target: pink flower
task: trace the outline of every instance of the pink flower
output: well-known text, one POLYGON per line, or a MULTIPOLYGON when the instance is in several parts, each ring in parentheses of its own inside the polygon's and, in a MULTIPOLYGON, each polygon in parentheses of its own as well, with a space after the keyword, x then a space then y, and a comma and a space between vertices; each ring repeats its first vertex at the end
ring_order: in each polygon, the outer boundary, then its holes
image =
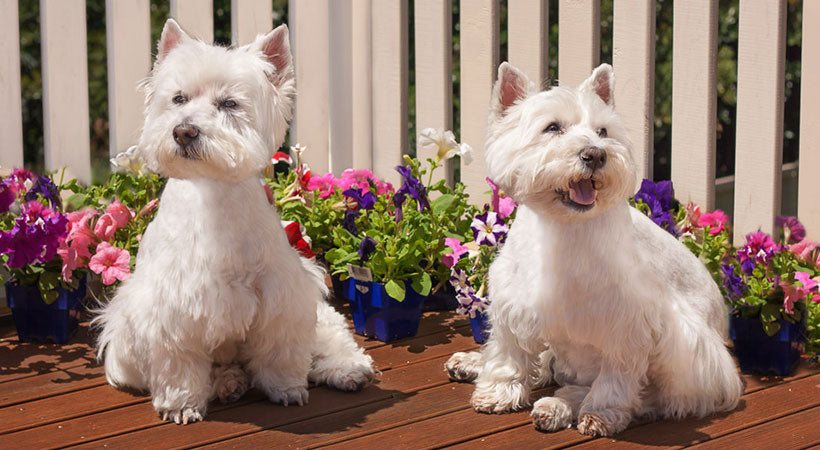
POLYGON ((789 251, 801 259, 807 262, 811 260, 811 255, 820 245, 818 243, 808 239, 804 239, 797 243, 789 245, 789 251))
POLYGON ((118 280, 123 281, 130 277, 130 255, 128 251, 117 247, 112 246, 107 242, 101 242, 96 249, 96 254, 92 257, 89 263, 89 267, 94 273, 101 274, 102 278, 103 284, 110 285, 118 280))
POLYGON ((696 225, 702 227, 709 227, 709 234, 716 235, 725 230, 725 226, 728 221, 728 217, 722 210, 717 210, 701 214, 696 225))
POLYGON ((110 215, 115 225, 116 224, 117 228, 121 228, 127 225, 128 221, 133 218, 134 214, 127 206, 117 200, 116 200, 106 209, 106 215, 110 215))
POLYGON ((62 261, 62 277, 67 282, 71 282, 71 277, 74 270, 79 267, 79 258, 76 249, 67 245, 65 240, 60 240, 60 243, 57 252, 62 261))
POLYGON ((687 215, 692 224, 698 224, 700 220, 702 214, 700 206, 695 204, 690 201, 686 207, 687 215))
POLYGON ((391 183, 387 182, 381 181, 377 179, 376 182, 377 190, 377 194, 380 195, 392 193, 394 189, 391 183))
POLYGON ((159 202, 159 198, 154 198, 145 206, 141 209, 137 215, 137 217, 142 217, 151 213, 157 206, 159 202))
POLYGON ((797 271, 794 276, 795 280, 800 282, 803 286, 793 285, 784 285, 782 286, 784 293, 784 308, 786 313, 791 314, 793 313, 793 306, 796 302, 806 298, 811 291, 816 290, 818 286, 818 282, 811 279, 809 274, 805 272, 797 271))
POLYGON ((112 240, 116 232, 119 228, 112 215, 106 213, 101 216, 97 222, 95 226, 94 231, 97 237, 104 241, 108 241, 112 240))
POLYGON ((501 192, 499 187, 488 177, 484 179, 490 186, 492 190, 492 208, 497 213, 500 218, 506 218, 514 211, 517 206, 516 202, 511 197, 507 197, 501 192))
POLYGON ((310 191, 319 191, 318 197, 323 199, 329 197, 334 191, 339 182, 332 173, 328 173, 322 176, 311 178, 306 188, 310 191))
POLYGON ((459 240, 454 238, 445 238, 445 244, 453 250, 453 252, 442 255, 442 261, 445 266, 451 268, 456 264, 462 255, 468 252, 469 248, 461 244, 459 240))

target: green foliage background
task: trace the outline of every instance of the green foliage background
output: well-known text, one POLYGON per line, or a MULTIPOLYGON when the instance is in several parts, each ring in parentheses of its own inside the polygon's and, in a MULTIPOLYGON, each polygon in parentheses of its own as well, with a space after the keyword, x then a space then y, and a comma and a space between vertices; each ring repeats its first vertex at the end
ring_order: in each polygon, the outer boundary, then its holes
MULTIPOLYGON (((25 163, 31 170, 42 171, 43 158, 42 89, 40 69, 40 45, 39 2, 32 0, 19 0, 21 48, 21 62, 25 163)), ((738 0, 719 0, 717 156, 716 176, 734 174, 738 17, 738 0)), ((89 93, 93 181, 102 183, 108 171, 108 118, 105 31, 105 0, 87 0, 89 93)), ((656 0, 655 149, 655 180, 668 179, 670 174, 672 65, 672 0, 656 0)), ((788 0, 784 137, 783 160, 789 162, 798 159, 798 145, 802 0, 788 0)), ((460 77, 459 0, 453 0, 453 129, 459 136, 459 81, 460 77)), ((411 155, 415 155, 415 113, 413 22, 413 1, 409 0, 410 68, 409 130, 411 155)), ((612 62, 612 0, 601 0, 601 62, 612 62)), ((225 45, 230 44, 230 0, 214 0, 215 41, 225 45)), ((558 1, 551 1, 549 16, 550 27, 549 72, 550 81, 557 79, 558 1)), ((165 19, 169 14, 169 0, 152 0, 151 5, 152 42, 156 42, 165 19)), ((501 60, 506 60, 506 1, 501 1, 501 60)), ((287 22, 287 0, 274 0, 274 23, 287 22)))

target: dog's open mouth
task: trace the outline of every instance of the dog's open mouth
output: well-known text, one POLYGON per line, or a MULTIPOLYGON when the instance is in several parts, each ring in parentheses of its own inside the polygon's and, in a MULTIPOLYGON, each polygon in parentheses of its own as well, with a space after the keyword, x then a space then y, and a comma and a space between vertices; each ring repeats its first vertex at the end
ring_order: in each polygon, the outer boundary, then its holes
POLYGON ((569 207, 578 211, 587 211, 594 207, 598 192, 595 180, 590 178, 569 182, 569 190, 558 190, 557 192, 561 197, 561 201, 569 207))

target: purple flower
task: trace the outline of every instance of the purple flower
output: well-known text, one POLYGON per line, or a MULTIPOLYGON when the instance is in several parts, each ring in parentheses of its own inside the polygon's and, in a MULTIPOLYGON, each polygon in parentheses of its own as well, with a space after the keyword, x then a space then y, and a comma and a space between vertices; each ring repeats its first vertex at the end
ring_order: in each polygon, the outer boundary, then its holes
MULTIPOLYGON (((644 179, 638 192, 634 198, 642 201, 648 205, 652 205, 654 199, 658 202, 663 211, 668 211, 672 209, 675 203, 673 186, 671 181, 659 181, 657 184, 648 179, 644 179)), ((656 210, 652 209, 653 213, 656 210)))
POLYGON ((785 244, 786 243, 797 243, 803 240, 806 236, 806 232, 805 228, 795 216, 777 216, 775 220, 775 226, 782 229, 785 244))
POLYGON ((59 245, 59 238, 66 237, 68 221, 65 215, 55 212, 35 201, 24 204, 24 214, 16 220, 12 230, 0 232, 0 253, 9 255, 8 266, 12 268, 21 268, 28 264, 39 262, 43 263, 51 261, 57 253, 59 245))
POLYGON ((751 259, 746 258, 748 259, 744 259, 741 263, 741 270, 743 274, 747 276, 751 276, 756 266, 755 262, 751 259))
POLYGON ((37 175, 34 183, 30 190, 25 195, 24 199, 27 201, 33 201, 38 199, 38 196, 41 196, 49 201, 49 204, 53 207, 61 207, 61 202, 57 186, 52 182, 50 178, 38 175, 37 175))
POLYGON ((349 209, 345 211, 345 215, 343 221, 343 228, 350 232, 353 236, 358 236, 358 231, 356 227, 355 221, 361 214, 358 210, 349 209))
POLYGON ((394 202, 396 202, 396 196, 401 196, 408 195, 416 200, 420 211, 429 206, 426 189, 417 178, 412 175, 412 168, 405 166, 397 166, 395 169, 403 176, 403 184, 394 196, 394 202))
POLYGON ((747 287, 740 276, 734 275, 734 265, 722 264, 721 269, 724 275, 723 285, 730 298, 734 300, 740 298, 745 294, 747 287))
POLYGON ((367 236, 362 239, 358 252, 360 256, 361 263, 365 263, 369 258, 370 254, 376 249, 377 244, 375 240, 367 236))
POLYGON ((475 242, 481 245, 496 246, 506 235, 508 228, 502 218, 500 218, 496 212, 490 211, 486 211, 476 216, 471 224, 471 229, 473 230, 475 242))
POLYGON ((364 191, 358 187, 353 187, 344 191, 343 194, 344 195, 351 198, 356 201, 358 207, 367 210, 372 209, 377 200, 375 195, 369 191, 364 191))
POLYGON ((0 182, 0 213, 4 213, 9 211, 10 206, 14 203, 16 197, 15 193, 7 179, 0 182))
POLYGON ((755 262, 764 264, 768 263, 772 256, 779 248, 771 237, 763 232, 759 231, 746 235, 746 243, 741 249, 738 254, 741 260, 751 259, 755 262))
POLYGON ((394 194, 392 199, 395 206, 396 213, 395 214, 395 219, 396 223, 402 222, 403 218, 403 211, 402 207, 406 197, 403 193, 398 192, 394 194))

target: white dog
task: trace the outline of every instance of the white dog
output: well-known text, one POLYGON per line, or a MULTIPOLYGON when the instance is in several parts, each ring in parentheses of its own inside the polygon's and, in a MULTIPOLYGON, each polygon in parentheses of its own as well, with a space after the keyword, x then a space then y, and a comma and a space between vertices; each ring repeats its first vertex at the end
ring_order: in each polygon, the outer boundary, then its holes
POLYGON ((258 175, 284 139, 292 111, 295 84, 287 31, 284 25, 240 48, 220 48, 189 38, 172 19, 163 29, 153 73, 145 83, 147 116, 138 146, 150 169, 169 177, 156 217, 142 238, 135 270, 94 322, 102 327, 98 347, 109 384, 150 391, 155 409, 165 419, 184 423, 203 419, 209 399, 237 400, 251 384, 260 389, 275 403, 304 405, 308 399, 308 380, 343 390, 358 390, 374 378, 372 361, 355 342, 342 316, 325 302, 324 271, 290 247, 276 212, 268 203, 258 175))
POLYGON ((535 403, 532 412, 536 428, 550 432, 577 424, 579 432, 589 435, 610 435, 625 429, 634 415, 646 418, 674 418, 730 410, 736 406, 743 389, 735 364, 724 345, 727 328, 727 312, 719 289, 701 262, 673 237, 627 203, 637 184, 630 142, 614 109, 612 68, 603 64, 577 89, 558 87, 539 93, 525 75, 504 62, 499 69, 490 112, 486 159, 491 178, 522 205, 502 251, 489 270, 491 335, 480 353, 456 353, 446 364, 452 378, 476 383, 471 402, 476 411, 498 413, 529 406, 531 389, 537 380, 554 379, 562 388, 535 403))

